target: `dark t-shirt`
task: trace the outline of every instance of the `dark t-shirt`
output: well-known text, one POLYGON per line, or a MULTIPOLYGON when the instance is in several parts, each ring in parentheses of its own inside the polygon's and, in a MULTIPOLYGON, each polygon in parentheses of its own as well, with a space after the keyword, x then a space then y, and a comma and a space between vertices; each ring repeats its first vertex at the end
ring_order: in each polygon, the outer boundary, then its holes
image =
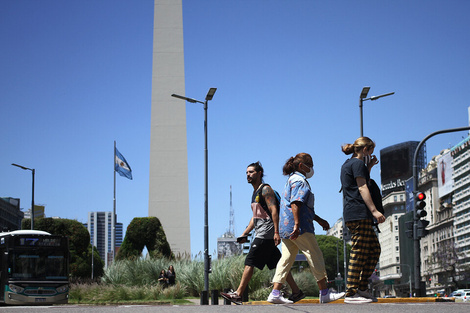
POLYGON ((359 220, 371 219, 372 215, 370 211, 367 207, 361 195, 360 194, 356 180, 357 176, 366 179, 367 185, 370 178, 368 170, 363 161, 356 158, 350 158, 342 165, 340 178, 342 186, 343 196, 343 217, 345 222, 359 220))

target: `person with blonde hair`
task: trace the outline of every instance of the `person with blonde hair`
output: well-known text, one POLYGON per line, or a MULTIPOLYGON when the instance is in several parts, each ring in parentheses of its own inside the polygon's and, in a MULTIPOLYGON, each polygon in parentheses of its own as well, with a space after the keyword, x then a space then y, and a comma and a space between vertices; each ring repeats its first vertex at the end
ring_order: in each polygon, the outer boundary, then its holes
POLYGON ((293 157, 289 158, 286 162, 283 168, 283 174, 288 175, 288 179, 281 197, 280 213, 279 218, 280 223, 279 230, 282 241, 282 256, 277 264, 275 274, 273 279, 274 287, 268 298, 267 302, 278 304, 289 304, 293 302, 283 298, 280 291, 288 276, 297 254, 300 249, 307 259, 310 269, 317 281, 320 291, 319 299, 321 304, 337 300, 342 297, 345 293, 333 293, 326 287, 327 275, 322 251, 320 249, 316 240, 313 222, 314 220, 325 230, 329 229, 329 223, 316 214, 314 204, 314 195, 307 180, 313 176, 313 161, 311 156, 306 153, 300 153, 293 157))
POLYGON ((375 144, 369 137, 360 137, 352 144, 346 144, 342 146, 342 151, 347 155, 352 154, 351 158, 345 161, 341 168, 341 172, 340 177, 342 186, 343 200, 343 219, 351 235, 352 246, 350 256, 350 262, 348 268, 347 287, 344 303, 366 303, 378 301, 367 290, 369 277, 371 276, 376 266, 380 256, 381 248, 376 234, 373 228, 373 217, 379 223, 383 223, 385 219, 384 215, 378 211, 372 199, 368 185, 370 180, 370 171, 374 165, 378 164, 377 157, 373 155, 375 144))

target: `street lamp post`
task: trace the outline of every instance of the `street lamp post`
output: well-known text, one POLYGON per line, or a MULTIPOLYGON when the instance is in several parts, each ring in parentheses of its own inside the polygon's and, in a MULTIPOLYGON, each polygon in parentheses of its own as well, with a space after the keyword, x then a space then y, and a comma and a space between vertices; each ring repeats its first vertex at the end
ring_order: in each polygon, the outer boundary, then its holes
POLYGON ((31 209, 31 230, 35 229, 34 228, 34 202, 35 176, 35 169, 28 168, 14 163, 10 164, 17 167, 18 167, 24 170, 30 170, 32 173, 32 190, 31 209))
POLYGON ((217 89, 218 88, 210 88, 206 96, 205 101, 200 101, 195 99, 182 96, 176 94, 172 94, 171 96, 187 101, 191 103, 200 103, 204 105, 204 138, 205 142, 204 155, 204 166, 205 170, 204 179, 204 185, 205 189, 204 194, 204 288, 205 294, 203 295, 203 299, 202 304, 208 304, 209 282, 210 262, 208 242, 208 177, 208 157, 207 122, 207 117, 208 101, 212 99, 217 89))
POLYGON ((361 92, 359 101, 360 115, 360 137, 363 137, 363 102, 369 100, 373 101, 383 97, 389 96, 394 94, 396 92, 391 92, 389 93, 376 96, 374 96, 367 98, 368 93, 370 89, 370 87, 363 87, 362 91, 361 92))

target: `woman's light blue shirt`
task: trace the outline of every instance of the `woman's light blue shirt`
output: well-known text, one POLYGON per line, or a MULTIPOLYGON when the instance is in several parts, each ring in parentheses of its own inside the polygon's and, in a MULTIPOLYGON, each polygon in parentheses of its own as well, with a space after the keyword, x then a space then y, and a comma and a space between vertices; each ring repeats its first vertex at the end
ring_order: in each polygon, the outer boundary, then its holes
POLYGON ((302 203, 299 213, 299 219, 300 235, 306 232, 315 233, 313 222, 315 217, 314 202, 314 195, 311 191, 310 186, 304 175, 298 172, 294 172, 289 177, 281 197, 280 212, 279 216, 280 222, 280 238, 288 238, 293 231, 294 225, 294 219, 291 206, 291 203, 297 201, 302 203))

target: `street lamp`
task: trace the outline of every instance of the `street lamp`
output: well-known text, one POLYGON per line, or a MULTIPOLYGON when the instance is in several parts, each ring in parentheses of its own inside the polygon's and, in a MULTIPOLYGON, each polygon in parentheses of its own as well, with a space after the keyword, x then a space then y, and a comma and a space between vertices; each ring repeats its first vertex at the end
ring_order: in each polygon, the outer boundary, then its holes
POLYGON ((34 228, 34 194, 35 176, 35 169, 28 168, 14 163, 10 164, 17 167, 18 167, 24 170, 30 170, 32 173, 32 191, 31 210, 31 230, 35 229, 34 228))
POLYGON ((368 93, 370 89, 370 87, 363 87, 362 91, 361 92, 359 101, 360 115, 360 137, 363 137, 363 102, 369 100, 373 101, 383 97, 389 96, 394 94, 396 92, 391 92, 389 93, 376 96, 374 96, 367 98, 368 93))
POLYGON ((204 180, 205 191, 204 196, 204 292, 202 298, 203 299, 202 304, 208 304, 209 282, 210 262, 208 242, 208 160, 207 119, 207 115, 208 101, 212 99, 217 89, 218 88, 210 88, 205 98, 205 101, 200 101, 195 99, 182 96, 176 94, 172 94, 171 96, 177 98, 187 101, 191 103, 200 103, 204 105, 204 134, 205 142, 204 155, 205 153, 204 162, 205 171, 204 180))

